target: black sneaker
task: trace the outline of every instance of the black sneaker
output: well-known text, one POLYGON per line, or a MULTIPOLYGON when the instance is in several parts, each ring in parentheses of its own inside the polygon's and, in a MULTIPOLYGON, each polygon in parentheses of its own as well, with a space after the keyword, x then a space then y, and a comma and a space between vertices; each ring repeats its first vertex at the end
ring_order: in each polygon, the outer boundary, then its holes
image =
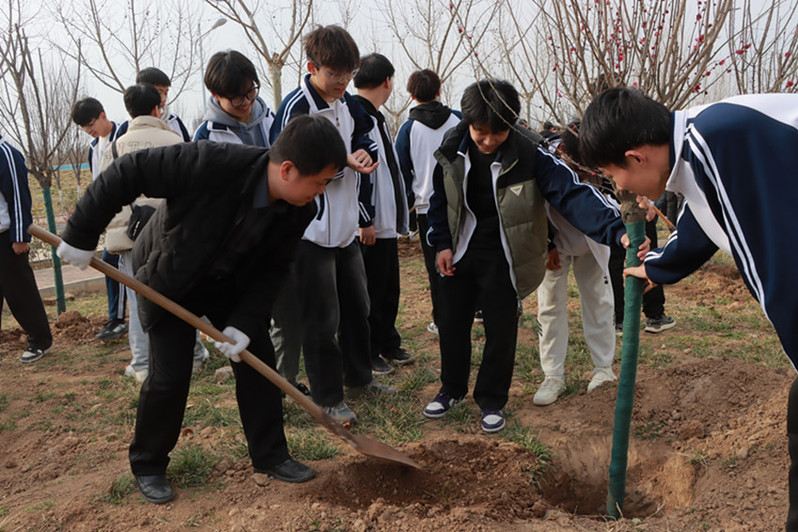
POLYGON ((387 353, 383 353, 382 356, 385 360, 393 362, 400 366, 406 365, 414 362, 415 358, 414 356, 406 352, 403 348, 399 347, 387 353))
POLYGON ((376 358, 371 360, 372 374, 376 376, 377 375, 384 375, 392 373, 395 369, 390 365, 381 357, 377 356, 376 358))
POLYGON ((675 326, 675 320, 671 317, 664 314, 656 318, 647 318, 646 323, 645 332, 654 333, 659 333, 663 331, 667 330, 675 326))
POLYGON ((115 340, 121 337, 128 332, 128 327, 124 321, 120 319, 111 319, 106 322, 101 332, 97 334, 96 338, 105 341, 115 340))
POLYGON ((23 363, 31 363, 36 361, 40 359, 45 355, 44 350, 28 346, 21 356, 19 360, 23 363))
POLYGON ((474 319, 474 323, 482 323, 484 322, 482 310, 478 310, 475 312, 474 319))

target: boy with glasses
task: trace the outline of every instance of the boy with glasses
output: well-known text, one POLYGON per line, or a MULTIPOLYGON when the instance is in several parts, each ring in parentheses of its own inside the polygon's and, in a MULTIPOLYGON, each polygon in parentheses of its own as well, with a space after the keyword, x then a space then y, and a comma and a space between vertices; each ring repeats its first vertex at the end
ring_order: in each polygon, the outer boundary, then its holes
MULTIPOLYGON (((369 186, 361 187, 358 173, 369 174, 376 168, 377 144, 367 136, 373 125, 370 116, 345 90, 360 63, 360 55, 356 44, 347 31, 337 25, 316 28, 304 37, 308 73, 302 80, 300 86, 286 97, 279 108, 271 134, 273 142, 291 120, 303 115, 321 115, 334 124, 348 149, 348 165, 317 199, 318 214, 308 227, 297 249, 295 264, 298 297, 287 303, 293 308, 281 316, 275 307, 275 321, 282 317, 286 332, 300 330, 307 372, 314 401, 340 423, 356 422, 356 416, 344 401, 344 386, 348 387, 347 396, 353 399, 363 394, 396 393, 393 389, 373 381, 370 357, 369 300, 363 259, 355 236, 359 231, 360 241, 368 246, 376 241, 369 186)), ((283 289, 293 297, 295 291, 283 289)), ((363 185, 368 185, 368 179, 362 179, 363 185)))
POLYGON ((274 114, 265 102, 258 97, 259 81, 256 70, 252 62, 238 51, 229 50, 215 53, 210 59, 207 66, 204 79, 205 84, 211 94, 204 120, 194 134, 194 141, 203 139, 221 142, 228 142, 265 147, 270 147, 269 131, 274 120, 274 114))

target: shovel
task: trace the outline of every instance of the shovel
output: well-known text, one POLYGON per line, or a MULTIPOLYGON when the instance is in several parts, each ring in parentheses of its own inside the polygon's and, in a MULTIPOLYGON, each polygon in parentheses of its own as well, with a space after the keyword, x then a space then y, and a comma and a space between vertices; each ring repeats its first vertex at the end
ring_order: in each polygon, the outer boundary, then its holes
MULTIPOLYGON (((385 461, 422 469, 420 465, 402 452, 390 446, 362 435, 355 435, 338 423, 310 399, 273 369, 245 349, 239 356, 245 362, 252 367, 294 400, 317 419, 326 429, 343 440, 361 454, 385 461)), ((181 306, 141 282, 95 257, 91 261, 91 266, 106 275, 128 287, 170 312, 217 341, 233 342, 216 328, 181 306)), ((59 237, 32 223, 28 230, 31 235, 57 248, 61 241, 59 237)))

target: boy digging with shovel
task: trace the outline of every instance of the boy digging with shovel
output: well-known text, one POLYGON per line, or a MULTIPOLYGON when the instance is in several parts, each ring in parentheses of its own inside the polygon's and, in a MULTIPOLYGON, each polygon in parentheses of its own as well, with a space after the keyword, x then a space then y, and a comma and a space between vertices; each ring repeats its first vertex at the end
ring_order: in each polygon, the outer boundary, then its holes
MULTIPOLYGON (((196 314, 204 315, 236 343, 215 344, 231 360, 236 379, 236 396, 254 470, 288 482, 304 482, 316 475, 310 468, 290 458, 283 429, 280 390, 250 366, 239 363, 239 354, 245 349, 274 368, 274 351, 267 332, 273 303, 299 239, 317 211, 313 200, 346 164, 347 153, 339 134, 327 119, 305 115, 290 122, 271 149, 203 141, 140 151, 120 157, 90 185, 68 222, 57 255, 82 269, 90 264, 99 236, 116 212, 142 194, 165 199, 137 239, 132 253, 136 278, 196 314)), ((131 468, 144 499, 155 504, 167 503, 176 497, 165 475, 170 453, 178 439, 189 389, 195 333, 193 327, 142 297, 139 308, 141 322, 150 339, 150 373, 141 388, 134 438, 129 451, 131 468)))

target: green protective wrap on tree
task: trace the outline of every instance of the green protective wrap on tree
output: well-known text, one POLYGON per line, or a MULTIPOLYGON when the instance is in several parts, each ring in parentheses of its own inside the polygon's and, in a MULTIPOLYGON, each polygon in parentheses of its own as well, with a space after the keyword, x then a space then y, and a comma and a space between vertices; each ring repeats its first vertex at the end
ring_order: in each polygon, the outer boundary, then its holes
MULTIPOLYGON (((56 255, 56 248, 51 247, 51 252, 53 267, 56 296, 57 316, 66 311, 66 304, 64 284, 63 282, 60 258, 56 255)), ((43 196, 49 232, 57 233, 56 225, 52 202, 50 187, 42 189, 43 196)))
MULTIPOLYGON (((630 430, 633 407, 638 358, 640 322, 642 299, 643 280, 630 276, 625 279, 623 336, 620 373, 615 412, 611 458, 609 470, 609 486, 607 504, 607 513, 610 518, 616 519, 621 517, 625 492, 630 430)), ((626 222, 629 217, 624 216, 627 233, 631 245, 627 248, 626 267, 638 266, 642 262, 637 256, 638 247, 645 241, 645 221, 626 222)))

